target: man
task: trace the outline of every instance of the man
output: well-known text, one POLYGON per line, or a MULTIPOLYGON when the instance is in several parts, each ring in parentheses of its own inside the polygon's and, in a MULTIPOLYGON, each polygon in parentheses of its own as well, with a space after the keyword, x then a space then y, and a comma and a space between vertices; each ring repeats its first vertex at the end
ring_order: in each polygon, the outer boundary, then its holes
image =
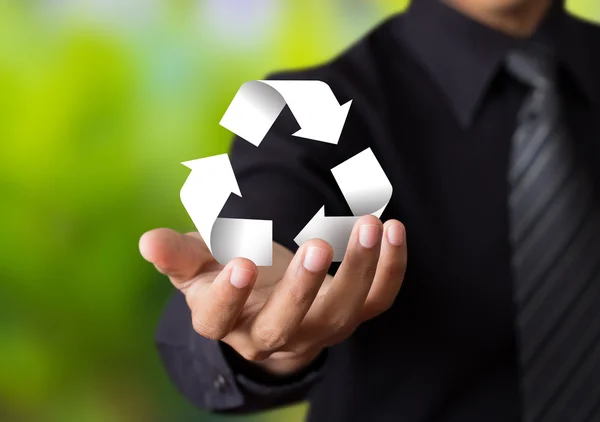
POLYGON ((248 260, 236 259, 224 267, 216 263, 197 234, 181 235, 163 228, 145 234, 140 243, 142 255, 169 277, 179 291, 170 302, 158 331, 158 346, 168 372, 182 393, 200 407, 219 412, 251 412, 309 399, 309 421, 600 421, 600 131, 600 28, 567 15, 562 4, 544 0, 415 0, 407 12, 388 20, 340 57, 318 68, 273 76, 278 79, 316 79, 328 82, 340 101, 355 100, 338 147, 291 137, 298 127, 290 113, 283 114, 259 149, 238 138, 230 154, 245 198, 231 198, 225 216, 274 220, 274 266, 258 269, 248 260), (394 185, 394 195, 382 218, 362 217, 351 234, 344 262, 330 267, 332 248, 317 238, 297 248, 292 239, 323 204, 328 215, 351 215, 329 169, 370 146, 394 185), (410 263, 407 268, 407 233, 410 245, 410 263))

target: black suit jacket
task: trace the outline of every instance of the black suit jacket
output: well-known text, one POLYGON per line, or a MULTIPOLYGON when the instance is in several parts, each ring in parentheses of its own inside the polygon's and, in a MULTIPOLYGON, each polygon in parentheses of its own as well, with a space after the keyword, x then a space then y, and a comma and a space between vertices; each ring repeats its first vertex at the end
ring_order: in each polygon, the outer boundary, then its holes
MULTIPOLYGON (((474 22, 434 0, 416 1, 407 12, 389 19, 337 59, 316 68, 273 75, 277 79, 313 79, 328 82, 341 103, 354 100, 340 143, 336 146, 291 137, 299 127, 287 109, 259 148, 237 138, 230 153, 244 199, 231 198, 222 216, 273 219, 275 240, 295 251, 294 237, 324 204, 327 215, 351 215, 329 169, 370 146, 393 184, 394 194, 381 219, 397 218, 406 224, 410 265, 403 287, 391 310, 360 326, 348 340, 327 350, 311 368, 286 380, 274 380, 249 365, 225 345, 198 336, 191 328, 189 312, 181 295, 175 295, 165 313, 157 337, 162 358, 177 387, 198 406, 219 412, 250 412, 308 399, 311 405, 309 419, 315 421, 515 421, 520 419, 507 201, 507 174, 509 150, 517 113, 528 90, 504 71, 503 60, 508 51, 529 40, 515 40, 474 22)), ((594 177, 596 190, 600 185, 600 28, 569 16, 556 4, 533 38, 555 49, 560 68, 560 88, 571 135, 594 177)))

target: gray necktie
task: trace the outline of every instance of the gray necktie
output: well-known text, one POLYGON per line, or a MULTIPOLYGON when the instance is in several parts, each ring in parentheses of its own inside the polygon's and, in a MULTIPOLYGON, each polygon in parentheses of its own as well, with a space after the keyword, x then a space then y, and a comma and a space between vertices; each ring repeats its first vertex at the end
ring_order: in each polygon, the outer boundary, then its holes
POLYGON ((517 51, 510 54, 507 60, 507 70, 516 78, 530 87, 530 92, 519 114, 517 128, 513 140, 509 172, 512 261, 515 283, 514 289, 520 363, 523 421, 565 422, 600 421, 600 215, 595 205, 591 181, 571 143, 563 120, 555 84, 555 70, 550 56, 540 51, 532 52, 517 51))

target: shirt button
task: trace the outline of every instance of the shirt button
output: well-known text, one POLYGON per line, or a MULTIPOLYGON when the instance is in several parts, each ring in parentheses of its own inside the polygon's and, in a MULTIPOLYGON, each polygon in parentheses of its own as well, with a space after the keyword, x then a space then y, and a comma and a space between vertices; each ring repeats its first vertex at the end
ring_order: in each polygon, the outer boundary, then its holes
POLYGON ((226 389, 227 386, 227 382, 223 375, 219 374, 213 383, 214 387, 217 391, 222 392, 226 389))

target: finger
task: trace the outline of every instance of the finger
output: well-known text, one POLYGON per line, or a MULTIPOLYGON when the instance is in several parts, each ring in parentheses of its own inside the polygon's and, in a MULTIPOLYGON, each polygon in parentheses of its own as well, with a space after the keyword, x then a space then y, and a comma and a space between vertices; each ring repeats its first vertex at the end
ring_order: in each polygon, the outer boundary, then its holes
POLYGON ((269 297, 254 321, 251 328, 251 337, 254 345, 261 351, 272 352, 284 346, 290 339, 302 321, 312 304, 326 275, 333 257, 333 248, 326 242, 319 239, 314 239, 303 244, 293 258, 283 277, 269 297))
POLYGON ((406 234, 404 225, 396 220, 390 220, 385 223, 380 255, 373 283, 364 304, 363 310, 362 321, 372 318, 389 309, 392 305, 401 287, 403 282, 407 264, 407 255, 406 234))
POLYGON ((364 216, 359 219, 355 225, 351 234, 345 256, 324 298, 318 305, 315 315, 316 319, 327 325, 328 330, 333 334, 348 329, 357 324, 361 314, 364 303, 374 278, 380 251, 380 246, 382 234, 382 222, 374 216, 364 216))
POLYGON ((258 272, 257 268, 252 261, 242 258, 236 258, 228 263, 215 278, 207 274, 200 275, 186 290, 186 300, 191 311, 193 327, 202 336, 212 339, 222 339, 231 331, 250 294, 257 277, 258 272))
POLYGON ((175 286, 180 289, 187 287, 188 281, 194 278, 206 264, 215 263, 210 252, 199 236, 189 235, 183 235, 173 230, 161 228, 150 231, 146 233, 140 238, 139 245, 140 253, 145 259, 154 264, 157 269, 162 273, 168 275, 175 286))

